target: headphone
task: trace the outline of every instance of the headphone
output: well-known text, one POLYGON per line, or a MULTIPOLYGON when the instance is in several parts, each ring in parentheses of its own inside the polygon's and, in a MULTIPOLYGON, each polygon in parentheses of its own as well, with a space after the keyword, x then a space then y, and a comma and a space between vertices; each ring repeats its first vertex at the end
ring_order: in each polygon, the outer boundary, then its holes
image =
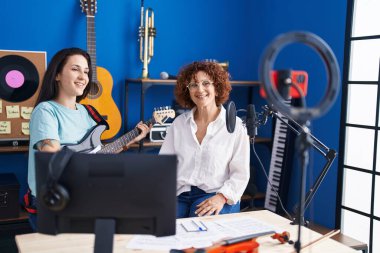
POLYGON ((42 204, 49 209, 53 211, 60 211, 64 209, 67 205, 70 200, 70 196, 68 190, 62 185, 58 182, 63 172, 71 157, 74 152, 65 147, 61 151, 54 153, 51 157, 49 161, 48 168, 48 174, 46 184, 42 186, 40 192, 39 199, 42 204))

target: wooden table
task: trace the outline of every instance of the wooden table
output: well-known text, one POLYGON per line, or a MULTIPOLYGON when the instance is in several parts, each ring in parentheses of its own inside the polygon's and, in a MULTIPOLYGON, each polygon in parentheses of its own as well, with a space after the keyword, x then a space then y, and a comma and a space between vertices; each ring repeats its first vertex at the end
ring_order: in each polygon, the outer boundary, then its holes
MULTIPOLYGON (((52 236, 35 233, 30 234, 16 235, 16 242, 20 253, 51 253, 55 252, 64 253, 74 252, 87 253, 93 252, 94 234, 61 234, 56 236, 52 236)), ((207 220, 213 220, 221 218, 225 219, 229 217, 249 216, 275 226, 281 230, 290 232, 291 240, 296 241, 298 226, 290 225, 288 220, 267 210, 262 211, 244 212, 243 213, 205 217, 200 218, 207 220)), ((300 252, 347 253, 355 253, 356 251, 331 239, 326 238, 304 249, 300 252)), ((277 241, 270 238, 270 236, 266 236, 256 239, 260 244, 259 253, 272 252, 270 253, 294 252, 294 245, 286 244, 281 244, 277 241)), ((164 252, 166 251, 138 250, 127 249, 126 244, 134 235, 115 235, 114 240, 114 247, 113 252, 117 253, 140 252, 138 253, 153 252, 164 252)), ((302 246, 321 237, 322 235, 302 226, 302 236, 301 238, 302 246)))

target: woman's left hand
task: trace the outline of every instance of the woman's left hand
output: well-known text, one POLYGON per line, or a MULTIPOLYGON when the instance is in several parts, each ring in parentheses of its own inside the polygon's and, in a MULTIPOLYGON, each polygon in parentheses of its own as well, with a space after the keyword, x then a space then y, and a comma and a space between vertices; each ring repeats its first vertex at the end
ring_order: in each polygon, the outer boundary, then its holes
POLYGON ((145 124, 141 121, 137 124, 136 128, 137 127, 140 131, 140 134, 136 137, 134 138, 134 142, 137 142, 146 137, 146 136, 149 132, 152 126, 151 125, 149 126, 145 124))
POLYGON ((217 194, 205 200, 196 206, 199 208, 194 212, 199 216, 208 216, 213 214, 218 215, 226 202, 226 198, 220 193, 217 194))

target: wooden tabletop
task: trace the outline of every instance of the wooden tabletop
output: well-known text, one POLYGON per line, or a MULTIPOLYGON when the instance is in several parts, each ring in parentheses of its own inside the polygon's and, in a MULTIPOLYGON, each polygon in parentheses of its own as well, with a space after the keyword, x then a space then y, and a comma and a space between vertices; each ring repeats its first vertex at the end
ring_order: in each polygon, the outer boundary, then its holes
MULTIPOLYGON (((52 253, 56 252, 63 253, 75 252, 88 253, 93 252, 94 234, 62 234, 55 236, 45 235, 37 233, 31 233, 33 234, 16 235, 16 242, 20 253, 52 253)), ((223 219, 246 216, 245 217, 249 216, 275 226, 281 231, 288 231, 290 234, 290 239, 296 242, 297 236, 298 226, 290 225, 290 221, 278 215, 266 210, 262 211, 257 211, 215 216, 203 217, 199 219, 208 220, 223 219)), ((328 253, 355 253, 356 251, 331 239, 326 238, 304 249, 302 252, 311 252, 315 253, 319 252, 328 253)), ((294 252, 294 245, 286 244, 282 244, 268 236, 264 236, 257 239, 260 245, 259 250, 260 253, 271 252, 279 253, 286 252, 294 252)), ((133 235, 114 235, 114 247, 113 252, 118 253, 136 252, 136 250, 127 249, 126 245, 133 235)), ((302 226, 302 240, 301 240, 303 246, 322 237, 322 235, 302 226)), ((139 253, 152 252, 169 252, 167 251, 138 250, 139 253)))

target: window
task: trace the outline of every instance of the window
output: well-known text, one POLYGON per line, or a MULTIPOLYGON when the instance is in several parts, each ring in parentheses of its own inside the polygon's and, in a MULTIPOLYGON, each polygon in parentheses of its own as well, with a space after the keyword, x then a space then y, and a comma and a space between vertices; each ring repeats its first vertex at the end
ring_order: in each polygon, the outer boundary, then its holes
POLYGON ((368 244, 369 252, 380 252, 380 203, 380 120, 379 113, 380 109, 379 80, 380 58, 380 0, 350 0, 348 2, 343 87, 342 111, 343 115, 341 125, 341 155, 339 163, 339 184, 342 188, 341 203, 338 212, 338 220, 342 233, 368 244))

